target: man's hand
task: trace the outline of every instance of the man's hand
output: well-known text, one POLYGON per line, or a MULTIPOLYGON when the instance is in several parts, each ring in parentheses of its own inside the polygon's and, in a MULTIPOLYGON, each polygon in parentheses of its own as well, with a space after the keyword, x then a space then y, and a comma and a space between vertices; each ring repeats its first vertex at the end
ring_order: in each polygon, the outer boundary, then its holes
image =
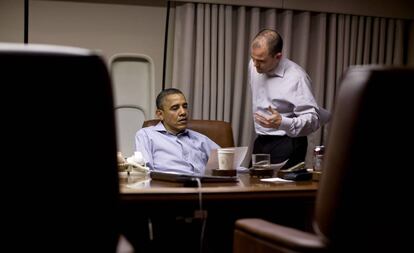
POLYGON ((270 105, 267 109, 270 113, 270 115, 264 115, 257 112, 254 113, 254 116, 257 123, 266 128, 279 128, 282 118, 279 112, 275 109, 273 109, 270 105))

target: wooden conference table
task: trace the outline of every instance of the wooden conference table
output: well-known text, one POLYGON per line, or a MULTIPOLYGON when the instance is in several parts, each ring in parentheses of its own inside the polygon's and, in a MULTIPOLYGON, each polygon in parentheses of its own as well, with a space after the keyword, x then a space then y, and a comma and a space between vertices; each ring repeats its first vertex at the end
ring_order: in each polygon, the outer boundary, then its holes
POLYGON ((319 182, 309 181, 285 183, 265 183, 247 174, 239 174, 239 183, 216 183, 202 184, 201 189, 194 187, 183 187, 182 183, 167 182, 155 180, 121 176, 120 178, 122 231, 136 248, 141 252, 200 252, 200 237, 204 234, 202 242, 203 252, 232 252, 232 247, 234 223, 238 218, 260 218, 305 230, 310 230, 312 214, 319 182), (201 190, 202 207, 203 211, 200 211, 200 192, 201 190))

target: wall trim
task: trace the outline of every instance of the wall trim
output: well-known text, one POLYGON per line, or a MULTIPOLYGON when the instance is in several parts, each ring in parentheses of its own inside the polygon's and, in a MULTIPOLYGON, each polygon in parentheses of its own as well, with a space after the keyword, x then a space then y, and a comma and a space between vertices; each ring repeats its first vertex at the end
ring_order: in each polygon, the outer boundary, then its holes
POLYGON ((176 2, 186 2, 205 3, 220 4, 244 6, 271 8, 275 8, 308 11, 357 15, 379 17, 410 19, 414 20, 414 1, 410 0, 392 0, 394 1, 386 0, 173 0, 176 2))

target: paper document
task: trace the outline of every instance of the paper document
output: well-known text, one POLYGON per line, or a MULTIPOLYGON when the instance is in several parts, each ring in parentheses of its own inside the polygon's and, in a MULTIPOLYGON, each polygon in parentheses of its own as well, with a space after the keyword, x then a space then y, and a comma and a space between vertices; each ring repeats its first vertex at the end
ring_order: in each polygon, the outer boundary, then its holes
POLYGON ((289 159, 286 160, 280 163, 274 164, 272 164, 270 165, 273 170, 277 171, 283 167, 287 162, 289 159))
POLYGON ((275 178, 268 178, 260 179, 260 181, 265 182, 280 183, 284 183, 295 182, 292 180, 287 180, 277 177, 275 178))
MULTIPOLYGON (((243 147, 239 147, 225 148, 228 149, 234 149, 234 153, 235 155, 234 159, 233 168, 234 169, 236 170, 241 164, 245 158, 248 149, 247 145, 243 147)), ((205 168, 205 172, 207 175, 209 171, 210 172, 214 169, 218 169, 219 167, 217 149, 215 149, 211 151, 210 156, 205 168)))

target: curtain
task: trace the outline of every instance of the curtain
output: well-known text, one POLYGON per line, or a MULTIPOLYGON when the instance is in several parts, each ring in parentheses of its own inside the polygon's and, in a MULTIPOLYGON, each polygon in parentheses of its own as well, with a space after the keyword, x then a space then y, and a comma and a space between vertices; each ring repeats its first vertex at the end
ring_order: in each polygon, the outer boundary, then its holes
MULTIPOLYGON (((247 146, 251 149, 255 137, 251 104, 251 90, 247 83, 247 68, 250 57, 250 43, 257 32, 264 28, 275 28, 282 36, 284 40, 283 54, 303 67, 312 79, 312 88, 318 104, 332 112, 335 105, 335 98, 339 88, 341 77, 349 66, 367 64, 403 65, 414 59, 407 59, 408 42, 413 36, 413 22, 397 19, 289 10, 215 4, 193 3, 177 3, 171 5, 169 41, 172 50, 169 69, 171 77, 164 87, 176 87, 183 91, 189 103, 191 117, 195 119, 211 119, 231 122, 233 128, 235 143, 239 146, 247 146)), ((329 123, 308 137, 309 143, 308 147, 307 164, 311 163, 312 148, 316 145, 324 145, 329 131, 329 123)))

